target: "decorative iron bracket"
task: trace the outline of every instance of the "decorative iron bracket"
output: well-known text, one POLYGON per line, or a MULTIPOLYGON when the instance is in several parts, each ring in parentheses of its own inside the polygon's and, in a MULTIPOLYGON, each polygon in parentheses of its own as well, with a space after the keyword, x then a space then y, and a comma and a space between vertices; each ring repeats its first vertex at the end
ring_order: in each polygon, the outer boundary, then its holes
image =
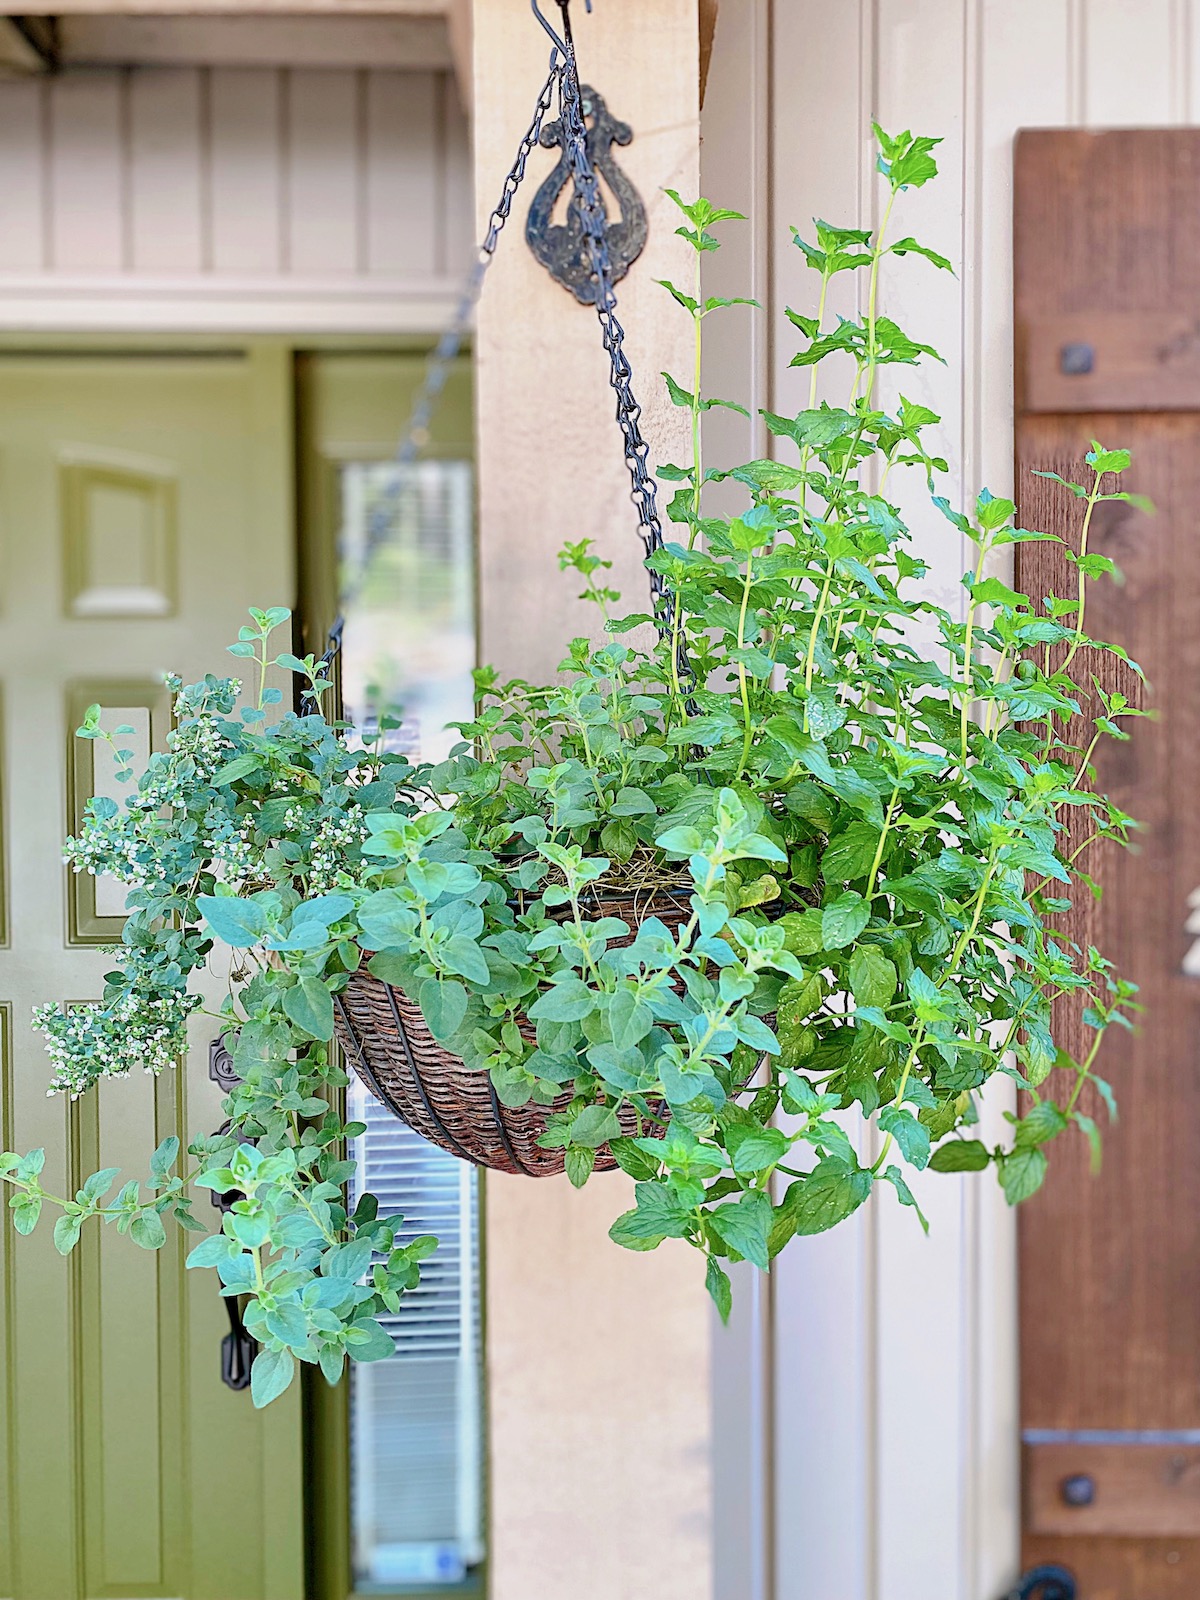
MULTIPOLYGON (((576 193, 568 201, 565 224, 555 224, 551 218, 562 191, 574 182, 571 156, 562 118, 546 124, 539 137, 542 146, 561 148, 560 162, 540 186, 529 209, 525 237, 533 254, 559 283, 572 292, 581 305, 596 304, 596 277, 576 193)), ((630 125, 613 118, 603 97, 587 84, 579 86, 583 115, 587 121, 586 144, 589 160, 621 207, 619 221, 608 221, 604 232, 611 265, 610 283, 620 282, 644 248, 648 231, 646 208, 637 190, 613 156, 613 144, 628 145, 634 136, 630 125)))
POLYGON ((1006 1600, 1077 1600, 1078 1593, 1075 1578, 1066 1568, 1052 1564, 1046 1564, 1031 1569, 1025 1572, 1012 1590, 1006 1600))

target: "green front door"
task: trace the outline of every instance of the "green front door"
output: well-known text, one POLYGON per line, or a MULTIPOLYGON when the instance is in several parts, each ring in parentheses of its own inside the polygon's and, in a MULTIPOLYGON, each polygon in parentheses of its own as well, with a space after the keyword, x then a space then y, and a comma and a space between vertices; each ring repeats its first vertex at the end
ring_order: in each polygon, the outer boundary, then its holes
MULTIPOLYGON (((70 737, 84 706, 99 701, 109 725, 132 723, 142 748, 161 740, 169 713, 160 675, 176 669, 188 680, 220 666, 248 606, 293 601, 292 355, 275 344, 188 351, 0 351, 0 799, 0 1145, 9 1150, 45 1146, 47 1187, 73 1192, 81 1175, 107 1165, 144 1177, 148 1152, 164 1135, 218 1124, 220 1093, 207 1076, 212 1019, 197 1018, 187 1066, 156 1082, 138 1074, 74 1104, 45 1094, 50 1069, 29 1017, 37 1003, 79 1004, 98 996, 107 962, 103 947, 119 937, 121 899, 114 886, 66 875, 59 850, 86 797, 113 782, 101 755, 70 737)), ((302 1600, 303 1457, 299 1401, 295 1393, 263 1413, 221 1382, 220 1343, 228 1325, 210 1273, 184 1274, 185 1240, 174 1238, 155 1256, 106 1231, 63 1260, 45 1227, 28 1240, 15 1237, 6 1215, 1 1227, 0 1594, 6 1600, 302 1600)))

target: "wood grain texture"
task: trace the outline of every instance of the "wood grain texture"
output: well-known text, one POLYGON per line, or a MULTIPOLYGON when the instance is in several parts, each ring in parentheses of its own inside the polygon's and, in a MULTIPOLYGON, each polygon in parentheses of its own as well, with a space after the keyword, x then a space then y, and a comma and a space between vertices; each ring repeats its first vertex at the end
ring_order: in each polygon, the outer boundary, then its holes
POLYGON ((1067 1541, 1057 1537, 1028 1537, 1023 1544, 1023 1563, 1028 1567, 1048 1561, 1066 1562, 1076 1578, 1080 1600, 1193 1600, 1200 1591, 1200 1541, 1186 1540, 1096 1538, 1067 1541))
MULTIPOLYGON (((1112 557, 1124 576, 1121 585, 1102 582, 1089 591, 1086 631, 1124 646, 1145 669, 1157 721, 1138 723, 1130 743, 1106 743, 1098 752, 1099 786, 1142 822, 1133 851, 1091 850, 1080 861, 1106 884, 1100 903, 1078 893, 1068 930, 1081 943, 1094 943, 1140 986, 1144 1013, 1134 1034, 1112 1030, 1096 1067, 1115 1086, 1122 1120, 1107 1136, 1102 1173, 1092 1179, 1083 1138, 1071 1134, 1054 1151, 1047 1185, 1020 1214, 1021 1416, 1026 1429, 1180 1429, 1200 1427, 1200 1192, 1195 1155, 1200 1139, 1200 1085, 1192 1071, 1200 1014, 1200 984, 1184 973, 1190 893, 1200 884, 1200 812, 1195 804, 1197 731, 1200 727, 1200 638, 1194 606, 1200 575, 1193 509, 1200 494, 1200 414, 1143 412, 1017 415, 1018 513, 1023 525, 1060 533, 1077 546, 1080 504, 1032 471, 1050 466, 1079 481, 1089 439, 1132 449, 1134 462, 1125 486, 1150 495, 1159 511, 1152 520, 1119 503, 1099 508, 1090 548, 1112 557)), ((1037 133, 1020 136, 1016 162, 1015 291, 1018 324, 1034 315, 1079 317, 1184 315, 1200 290, 1196 216, 1183 201, 1200 176, 1200 137, 1192 130, 1119 134, 1037 133)), ((1086 1600, 1195 1600, 1200 1545, 1193 1541, 1163 1549, 1149 1538, 1102 1539, 1095 1528, 1045 1533, 1045 1506, 1027 1491, 1025 1560, 1058 1559, 1078 1572, 1086 1600)), ((1055 545, 1020 546, 1019 588, 1035 597, 1073 592, 1074 573, 1055 545)), ((1059 1002, 1055 1038, 1074 1054, 1085 1032, 1069 1005, 1059 1002)), ((1111 660, 1102 670, 1104 683, 1132 691, 1137 679, 1111 660)), ((1145 1517, 1125 1533, 1155 1532, 1145 1517)), ((1081 1108, 1102 1118, 1095 1096, 1081 1108)))
POLYGON ((1141 1444, 1051 1444, 1026 1445, 1024 1455, 1024 1482, 1029 1532, 1038 1535, 1093 1536, 1149 1538, 1200 1538, 1200 1448, 1141 1444), (1072 1504, 1063 1491, 1068 1480, 1084 1476, 1092 1479, 1093 1499, 1086 1505, 1072 1504))
POLYGON ((1050 316, 1027 316, 1018 329, 1017 365, 1018 409, 1025 412, 1163 411, 1200 409, 1200 316, 1183 309, 1175 311, 1119 312, 1075 312, 1050 316), (1063 370, 1083 350, 1090 352, 1090 371, 1063 370))

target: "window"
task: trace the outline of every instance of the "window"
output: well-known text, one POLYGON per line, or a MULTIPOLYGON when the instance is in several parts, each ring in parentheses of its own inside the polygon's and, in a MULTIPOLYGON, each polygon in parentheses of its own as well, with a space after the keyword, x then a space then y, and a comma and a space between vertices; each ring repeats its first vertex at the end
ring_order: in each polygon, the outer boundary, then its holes
MULTIPOLYGON (((404 1237, 435 1233, 441 1248, 424 1266, 422 1285, 404 1297, 398 1314, 384 1319, 396 1342, 396 1355, 385 1362, 352 1367, 350 1395, 351 1562, 358 1591, 454 1588, 483 1560, 482 1368, 477 1171, 422 1139, 392 1115, 355 1079, 348 1093, 349 1115, 368 1127, 356 1143, 360 1183, 378 1196, 383 1213, 404 1213, 404 1237)), ((340 464, 339 590, 345 628, 340 665, 345 715, 368 737, 398 707, 399 726, 384 729, 388 746, 434 761, 443 757, 460 736, 443 731, 445 723, 472 717, 475 650, 472 469, 468 461, 433 461, 412 464, 355 462, 340 464)))

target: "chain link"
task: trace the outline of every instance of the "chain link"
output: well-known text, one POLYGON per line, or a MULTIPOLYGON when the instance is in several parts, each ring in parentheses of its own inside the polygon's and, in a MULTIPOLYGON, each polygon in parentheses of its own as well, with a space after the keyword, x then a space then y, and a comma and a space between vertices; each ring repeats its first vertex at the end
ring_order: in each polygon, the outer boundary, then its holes
POLYGON ((415 402, 405 434, 394 456, 397 463, 405 466, 414 462, 426 443, 433 412, 470 327, 472 316, 501 234, 511 214, 515 196, 525 176, 528 159, 540 141, 541 130, 563 75, 557 51, 552 52, 549 72, 538 98, 531 123, 520 143, 513 163, 505 178, 499 200, 491 212, 485 237, 479 248, 452 319, 429 358, 422 387, 415 402))
MULTIPOLYGON (((550 70, 538 98, 531 123, 522 138, 498 200, 489 217, 487 230, 465 283, 452 318, 427 361, 424 377, 404 434, 393 456, 399 467, 413 466, 427 442, 433 414, 471 325, 472 316, 502 231, 510 216, 515 196, 524 178, 529 157, 539 143, 542 127, 561 81, 562 68, 555 50, 551 55, 550 70)), ((391 507, 376 504, 370 520, 359 572, 365 577, 372 555, 386 536, 391 523, 391 507)), ((317 677, 327 678, 342 647, 345 617, 339 613, 327 636, 326 648, 319 661, 317 677)), ((300 694, 301 713, 316 714, 321 710, 320 694, 309 689, 300 694)), ((343 592, 342 605, 355 594, 353 586, 348 596, 343 592)))
MULTIPOLYGON (((617 317, 606 231, 607 213, 588 150, 576 54, 568 23, 566 42, 552 50, 548 75, 538 97, 532 121, 521 140, 451 322, 432 353, 408 425, 393 458, 399 466, 413 465, 426 443, 433 412, 464 341, 490 264, 557 90, 566 148, 570 156, 574 195, 596 281, 594 301, 610 366, 610 384, 616 396, 616 418, 621 430, 640 536, 647 558, 664 545, 657 500, 657 485, 649 465, 649 448, 641 429, 642 410, 632 387, 633 373, 624 349, 624 330, 617 317)), ((652 604, 660 637, 667 640, 674 632, 675 600, 661 573, 648 572, 652 604)), ((364 574, 372 551, 384 537, 390 519, 382 505, 371 519, 362 564, 364 574)), ((320 662, 323 676, 330 670, 341 647, 344 621, 338 616, 320 662)), ((681 680, 691 686, 694 681, 682 633, 676 641, 676 664, 681 680)), ((314 712, 319 708, 319 696, 306 691, 301 702, 314 712)), ((567 8, 558 0, 566 21, 567 8)))

